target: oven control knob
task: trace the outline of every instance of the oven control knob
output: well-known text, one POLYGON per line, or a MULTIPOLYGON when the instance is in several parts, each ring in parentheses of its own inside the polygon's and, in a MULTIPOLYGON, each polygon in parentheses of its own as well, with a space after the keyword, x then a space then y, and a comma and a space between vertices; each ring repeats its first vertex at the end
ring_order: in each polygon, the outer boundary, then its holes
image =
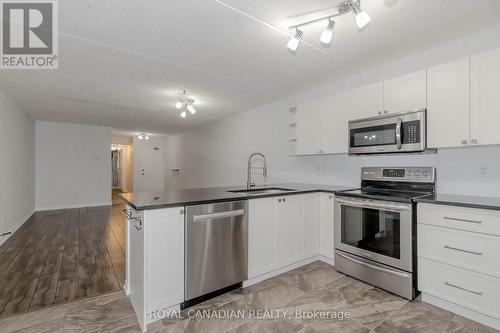
POLYGON ((369 172, 365 170, 363 173, 364 175, 368 175, 369 173, 369 172))
POLYGON ((414 170, 414 176, 418 177, 419 175, 420 177, 420 171, 416 170, 415 172, 414 170))
POLYGON ((427 177, 429 176, 429 172, 427 171, 423 171, 422 174, 422 176, 427 177))
POLYGON ((407 176, 410 176, 411 177, 413 172, 410 170, 407 171, 407 176))

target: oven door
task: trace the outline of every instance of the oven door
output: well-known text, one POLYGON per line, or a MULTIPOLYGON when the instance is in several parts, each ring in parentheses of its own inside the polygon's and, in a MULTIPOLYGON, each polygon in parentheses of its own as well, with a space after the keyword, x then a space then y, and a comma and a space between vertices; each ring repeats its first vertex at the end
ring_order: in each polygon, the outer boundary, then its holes
POLYGON ((387 153, 398 152, 414 152, 426 150, 426 110, 415 111, 377 117, 361 120, 349 121, 349 154, 355 154, 387 153))
POLYGON ((412 262, 412 205, 408 204, 374 200, 370 200, 346 197, 337 197, 335 201, 335 248, 349 253, 409 272, 413 271, 412 262))

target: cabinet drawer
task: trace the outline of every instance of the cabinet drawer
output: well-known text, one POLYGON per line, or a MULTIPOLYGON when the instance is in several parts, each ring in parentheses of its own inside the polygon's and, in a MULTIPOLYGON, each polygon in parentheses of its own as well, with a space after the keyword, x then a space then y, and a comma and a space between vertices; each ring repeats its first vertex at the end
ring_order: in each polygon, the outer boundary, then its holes
POLYGON ((418 223, 421 223, 457 229, 493 235, 500 235, 500 212, 491 210, 486 210, 451 206, 427 204, 418 204, 418 223))
POLYGON ((443 262, 486 274, 500 277, 500 260, 497 259, 500 252, 500 237, 485 235, 463 231, 421 224, 418 224, 418 256, 443 262))
POLYGON ((500 287, 500 279, 494 278, 460 269, 455 267, 420 258, 418 259, 418 282, 420 291, 440 298, 492 317, 500 319, 500 287))

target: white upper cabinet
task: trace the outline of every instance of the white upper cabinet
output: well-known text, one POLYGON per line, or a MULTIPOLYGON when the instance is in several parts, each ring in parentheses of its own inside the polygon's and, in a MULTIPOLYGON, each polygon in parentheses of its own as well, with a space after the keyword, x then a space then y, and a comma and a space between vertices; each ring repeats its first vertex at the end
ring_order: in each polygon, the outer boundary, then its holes
POLYGON ((297 154, 302 155, 323 154, 327 153, 331 154, 347 152, 348 123, 349 111, 349 93, 342 93, 337 95, 313 101, 297 106, 297 154))
POLYGON ((393 113, 426 108, 427 103, 426 92, 426 70, 419 71, 390 79, 384 81, 383 93, 384 97, 384 113, 393 113))
POLYGON ((301 155, 316 154, 320 154, 322 149, 322 136, 321 132, 323 117, 323 104, 321 100, 316 100, 297 106, 297 154, 301 155))
POLYGON ((459 60, 433 67, 428 69, 428 82, 427 86, 428 110, 427 114, 428 142, 429 148, 439 148, 463 146, 469 144, 469 126, 470 104, 470 65, 469 58, 464 58, 459 60))
POLYGON ((381 81, 376 83, 366 86, 357 89, 351 90, 350 95, 351 99, 350 104, 350 119, 357 119, 370 117, 375 116, 382 113, 384 109, 384 89, 383 82, 381 81))
POLYGON ((324 108, 322 126, 321 133, 322 131, 323 153, 328 153, 332 154, 339 153, 347 153, 348 149, 348 124, 349 118, 350 96, 348 92, 346 92, 325 99, 323 104, 324 108))
POLYGON ((500 144, 500 132, 498 128, 500 121, 500 49, 476 55, 471 57, 471 144, 489 145, 492 144, 500 144))

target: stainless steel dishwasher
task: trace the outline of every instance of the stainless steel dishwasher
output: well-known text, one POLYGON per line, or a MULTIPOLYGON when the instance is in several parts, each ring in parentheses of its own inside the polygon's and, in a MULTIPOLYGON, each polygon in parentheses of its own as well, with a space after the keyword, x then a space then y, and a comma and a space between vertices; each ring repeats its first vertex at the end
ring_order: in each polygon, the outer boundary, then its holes
POLYGON ((240 201, 236 202, 227 202, 193 206, 187 206, 185 219, 185 301, 183 308, 187 307, 228 290, 241 286, 241 282, 248 279, 248 201, 240 201))

